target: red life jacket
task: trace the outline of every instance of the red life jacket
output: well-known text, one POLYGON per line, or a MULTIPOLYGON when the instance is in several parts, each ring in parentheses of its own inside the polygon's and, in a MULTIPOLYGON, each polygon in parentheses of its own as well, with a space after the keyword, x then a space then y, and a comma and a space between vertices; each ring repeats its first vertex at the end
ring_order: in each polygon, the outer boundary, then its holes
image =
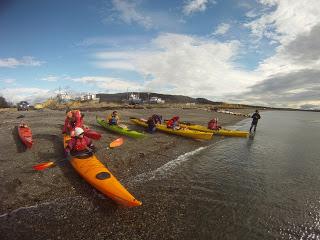
POLYGON ((78 138, 76 137, 71 139, 71 140, 68 145, 68 147, 71 151, 75 151, 80 152, 86 150, 88 145, 90 145, 91 141, 90 139, 85 136, 82 138, 78 138))
POLYGON ((70 119, 67 117, 66 116, 64 127, 64 132, 70 132, 74 130, 76 126, 77 127, 83 127, 83 116, 79 110, 76 110, 72 112, 73 117, 70 119))
POLYGON ((79 151, 83 151, 87 149, 88 143, 86 137, 82 137, 84 138, 76 138, 74 148, 74 150, 79 151))
POLYGON ((213 119, 214 120, 211 120, 208 124, 208 129, 215 130, 219 129, 218 122, 217 121, 213 119))
POLYGON ((173 128, 175 122, 176 122, 180 119, 178 118, 180 117, 176 116, 174 117, 167 122, 167 127, 169 128, 173 128))

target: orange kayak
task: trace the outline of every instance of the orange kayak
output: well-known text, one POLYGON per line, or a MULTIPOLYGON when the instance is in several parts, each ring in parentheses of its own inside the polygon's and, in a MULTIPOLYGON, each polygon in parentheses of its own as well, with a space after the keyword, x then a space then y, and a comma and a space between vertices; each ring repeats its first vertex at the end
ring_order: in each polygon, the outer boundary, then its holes
POLYGON ((20 138, 23 143, 27 148, 31 148, 33 144, 32 133, 31 129, 25 124, 22 124, 18 126, 18 133, 20 138))
MULTIPOLYGON (((74 169, 90 184, 105 195, 109 197, 118 203, 129 207, 140 206, 142 203, 133 197, 121 184, 103 164, 97 159, 95 155, 91 155, 93 156, 77 157, 73 156, 70 162, 74 169)), ((70 136, 64 135, 64 145, 65 147, 70 139, 70 136)))

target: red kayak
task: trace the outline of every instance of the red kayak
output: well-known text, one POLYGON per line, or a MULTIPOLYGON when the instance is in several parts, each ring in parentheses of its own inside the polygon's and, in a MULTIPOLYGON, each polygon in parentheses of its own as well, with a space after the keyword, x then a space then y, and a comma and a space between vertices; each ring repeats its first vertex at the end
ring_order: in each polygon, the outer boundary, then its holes
POLYGON ((32 133, 31 129, 25 124, 20 124, 18 128, 18 133, 20 138, 23 143, 27 148, 31 148, 33 144, 32 133))
POLYGON ((89 138, 96 140, 99 140, 101 138, 101 134, 92 130, 91 130, 87 128, 88 129, 84 129, 84 135, 88 137, 89 138))

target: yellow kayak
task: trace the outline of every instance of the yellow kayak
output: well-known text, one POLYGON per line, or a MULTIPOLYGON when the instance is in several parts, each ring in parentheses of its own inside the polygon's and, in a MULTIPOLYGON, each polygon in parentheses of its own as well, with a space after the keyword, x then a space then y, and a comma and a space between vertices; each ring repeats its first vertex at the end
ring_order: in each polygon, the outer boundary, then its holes
MULTIPOLYGON (((133 197, 121 184, 103 164, 97 159, 95 155, 90 156, 80 157, 73 157, 70 161, 71 164, 76 171, 90 184, 105 195, 109 197, 118 203, 129 207, 140 206, 142 203, 133 197)), ((66 147, 71 136, 64 135, 64 146, 66 147)))
POLYGON ((207 127, 199 125, 188 123, 180 123, 179 122, 180 126, 185 127, 189 129, 194 130, 205 132, 213 133, 215 135, 227 136, 234 137, 247 137, 249 133, 245 131, 231 130, 227 129, 213 130, 207 128, 207 127))
MULTIPOLYGON (((176 130, 169 128, 164 124, 157 124, 156 127, 158 130, 172 134, 188 137, 196 139, 201 139, 208 140, 212 139, 213 135, 212 133, 188 129, 189 128, 184 128, 176 130)), ((130 120, 134 123, 141 126, 146 127, 148 127, 146 120, 135 118, 131 118, 130 120)))

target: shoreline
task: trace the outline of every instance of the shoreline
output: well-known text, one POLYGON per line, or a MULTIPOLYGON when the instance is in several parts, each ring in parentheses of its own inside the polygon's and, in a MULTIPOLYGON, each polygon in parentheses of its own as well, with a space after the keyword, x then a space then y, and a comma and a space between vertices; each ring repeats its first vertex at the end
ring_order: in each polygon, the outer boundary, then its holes
MULTIPOLYGON (((19 112, 15 111, 3 112, 0 117, 0 131, 3 137, 0 143, 2 146, 0 163, 1 195, 0 216, 9 213, 18 209, 53 202, 61 199, 76 198, 80 196, 79 202, 93 201, 99 202, 98 206, 113 211, 119 207, 110 200, 103 197, 98 193, 77 174, 69 163, 63 162, 52 168, 41 171, 33 171, 32 166, 42 162, 51 161, 57 161, 63 158, 63 152, 61 131, 64 121, 64 111, 48 110, 39 111, 19 112), (33 132, 35 143, 31 150, 23 151, 14 129, 22 120, 29 124, 33 132), (21 119, 16 118, 21 114, 26 116, 21 119)), ((95 121, 95 116, 104 117, 111 111, 84 112, 84 123, 90 128, 103 134, 100 141, 93 141, 97 149, 96 155, 101 162, 105 164, 114 175, 136 198, 144 203, 145 196, 142 186, 136 186, 129 181, 141 174, 151 172, 173 160, 183 154, 211 144, 222 137, 215 136, 211 141, 195 140, 158 132, 151 134, 146 133, 146 137, 142 139, 132 139, 128 137, 124 137, 125 142, 121 147, 113 149, 107 149, 108 144, 120 136, 109 132, 98 126, 95 121)), ((202 109, 122 109, 118 111, 122 120, 130 129, 142 132, 144 129, 131 123, 128 117, 146 117, 156 113, 161 114, 164 119, 178 114, 181 120, 189 121, 199 124, 206 124, 209 119, 215 117, 219 117, 219 123, 224 126, 232 125, 246 118, 245 117, 206 111, 202 109)), ((251 113, 252 109, 237 110, 246 114, 251 113)), ((32 222, 30 227, 34 225, 38 226, 38 222, 32 222)), ((0 221, 1 229, 4 223, 0 221)), ((147 206, 141 205, 142 209, 147 206)))

